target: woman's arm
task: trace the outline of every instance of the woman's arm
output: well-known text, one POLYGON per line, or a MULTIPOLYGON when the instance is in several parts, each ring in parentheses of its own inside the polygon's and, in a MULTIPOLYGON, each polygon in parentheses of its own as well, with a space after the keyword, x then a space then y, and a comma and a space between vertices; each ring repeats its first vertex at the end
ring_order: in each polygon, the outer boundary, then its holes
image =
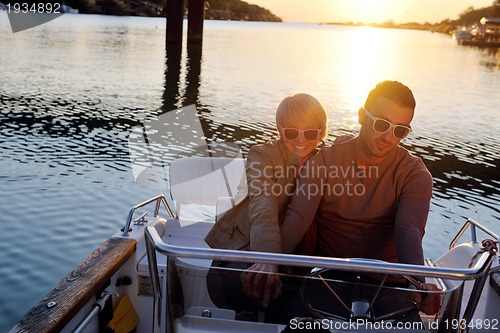
POLYGON ((283 222, 280 228, 282 251, 285 253, 291 253, 299 243, 313 221, 322 198, 326 177, 323 159, 320 153, 310 159, 302 169, 300 175, 293 197, 289 205, 283 222))
MULTIPOLYGON (((257 146, 250 149, 247 158, 247 170, 248 194, 250 199, 249 212, 249 217, 252 223, 250 235, 250 249, 254 251, 269 252, 281 252, 280 242, 281 243, 279 228, 279 204, 277 196, 280 194, 280 185, 277 181, 272 157, 269 155, 270 151, 263 146, 257 146)), ((276 147, 274 153, 280 153, 276 147)))

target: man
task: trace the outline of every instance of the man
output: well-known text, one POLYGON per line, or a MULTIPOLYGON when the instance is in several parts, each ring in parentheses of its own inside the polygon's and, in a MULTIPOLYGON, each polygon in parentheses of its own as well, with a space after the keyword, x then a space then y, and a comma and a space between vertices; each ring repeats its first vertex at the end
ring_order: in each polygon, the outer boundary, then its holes
MULTIPOLYGON (((411 132, 410 124, 413 118, 416 104, 411 89, 396 81, 385 81, 380 83, 370 92, 364 106, 358 110, 358 120, 361 126, 358 137, 325 149, 310 161, 305 169, 281 227, 282 249, 286 254, 294 248, 306 228, 314 221, 317 227, 317 255, 345 258, 369 258, 402 263, 424 265, 422 242, 432 194, 433 178, 419 157, 413 156, 398 143, 411 132)), ((420 309, 433 314, 438 299, 430 297, 420 302, 420 309)), ((424 288, 436 290, 435 285, 423 284, 424 288)))
POLYGON ((303 232, 314 220, 317 224, 317 254, 335 257, 363 257, 410 264, 424 264, 422 240, 428 214, 433 184, 432 177, 421 160, 399 146, 399 142, 411 132, 410 123, 414 114, 415 100, 409 88, 396 81, 384 81, 376 86, 369 94, 364 107, 358 110, 358 120, 361 126, 358 137, 325 149, 318 155, 312 158, 303 170, 300 180, 281 229, 283 252, 288 253, 294 248, 303 232))
MULTIPOLYGON (((409 88, 396 81, 385 81, 380 83, 370 92, 364 106, 358 110, 358 118, 361 128, 358 136, 327 148, 311 158, 301 172, 299 182, 283 223, 280 228, 282 251, 290 254, 311 224, 315 222, 317 230, 316 255, 344 258, 369 258, 398 263, 424 265, 422 242, 431 199, 433 182, 432 177, 420 158, 413 156, 398 143, 411 132, 410 124, 413 118, 416 104, 413 94, 409 88)), ((427 313, 435 313, 439 304, 439 297, 428 297, 420 301, 419 309, 427 313)), ((244 290, 250 293, 258 277, 248 274, 243 281, 244 290)), ((437 290, 436 285, 422 283, 424 289, 437 290)), ((267 297, 275 297, 266 286, 264 293, 267 297)))

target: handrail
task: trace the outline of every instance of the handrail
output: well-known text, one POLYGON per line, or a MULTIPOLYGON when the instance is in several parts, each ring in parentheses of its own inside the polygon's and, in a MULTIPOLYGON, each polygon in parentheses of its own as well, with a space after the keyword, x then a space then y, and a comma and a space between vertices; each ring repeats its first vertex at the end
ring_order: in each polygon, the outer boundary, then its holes
MULTIPOLYGON (((462 269, 392 263, 363 259, 346 259, 323 257, 315 257, 300 255, 219 249, 193 248, 172 245, 164 243, 154 226, 146 226, 145 231, 146 246, 148 250, 148 263, 152 281, 153 289, 160 289, 158 270, 156 266, 156 251, 168 256, 254 263, 262 263, 309 267, 318 267, 368 273, 372 272, 403 275, 468 280, 475 280, 464 314, 460 322, 465 323, 465 327, 460 329, 460 333, 467 333, 469 323, 472 319, 479 300, 492 263, 497 253, 496 246, 488 248, 489 241, 483 241, 483 252, 478 252, 478 257, 473 267, 462 269)), ((468 219, 450 245, 450 250, 469 225, 473 227, 472 237, 475 242, 475 227, 479 228, 493 237, 498 241, 498 236, 472 219, 468 219)), ((161 303, 161 292, 154 291, 155 299, 161 303)))
POLYGON ((492 237, 497 241, 500 241, 500 237, 492 231, 478 223, 478 222, 470 218, 468 218, 462 227, 455 236, 451 242, 449 246, 450 250, 455 247, 456 244, 459 239, 464 233, 469 226, 471 226, 471 238, 472 242, 477 243, 476 230, 476 228, 478 228, 492 237))
POLYGON ((153 247, 159 252, 165 255, 171 256, 226 261, 233 261, 251 263, 260 263, 275 264, 306 267, 318 267, 361 272, 381 272, 392 274, 431 277, 465 280, 469 280, 478 278, 486 273, 494 257, 487 252, 481 254, 473 267, 463 269, 436 267, 376 261, 361 259, 347 259, 275 253, 219 249, 203 248, 192 248, 167 244, 162 240, 154 227, 149 226, 144 230, 148 236, 147 239, 153 242, 153 247))
POLYGON ((174 218, 174 215, 164 195, 160 194, 161 195, 156 196, 145 201, 135 206, 130 210, 124 227, 122 237, 128 237, 131 230, 130 227, 132 220, 134 214, 136 210, 151 203, 156 201, 154 217, 157 217, 162 203, 167 212, 170 218, 174 218))
POLYGON ((161 323, 161 313, 162 295, 160 283, 159 279, 159 275, 156 255, 155 244, 151 236, 150 232, 145 232, 145 241, 147 256, 148 263, 151 279, 151 284, 153 300, 153 311, 152 322, 153 332, 154 332, 155 323, 156 321, 160 327, 161 323), (155 321, 155 312, 158 318, 155 321))
POLYGON ((80 322, 77 326, 72 332, 73 333, 80 333, 84 331, 87 325, 91 322, 94 317, 104 309, 106 303, 111 296, 120 296, 116 293, 112 293, 106 290, 103 290, 105 291, 101 294, 101 298, 98 299, 92 306, 91 310, 80 322))

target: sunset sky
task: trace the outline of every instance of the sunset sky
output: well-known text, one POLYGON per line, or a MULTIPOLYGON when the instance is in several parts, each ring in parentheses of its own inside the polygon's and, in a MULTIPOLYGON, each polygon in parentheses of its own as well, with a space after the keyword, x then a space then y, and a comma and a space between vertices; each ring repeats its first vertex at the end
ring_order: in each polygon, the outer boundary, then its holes
POLYGON ((447 19, 457 19, 458 15, 471 6, 477 9, 493 5, 493 0, 245 0, 249 3, 253 3, 268 9, 276 15, 288 22, 361 22, 368 23, 392 20, 396 23, 416 22, 422 23, 426 22, 435 23, 447 19))

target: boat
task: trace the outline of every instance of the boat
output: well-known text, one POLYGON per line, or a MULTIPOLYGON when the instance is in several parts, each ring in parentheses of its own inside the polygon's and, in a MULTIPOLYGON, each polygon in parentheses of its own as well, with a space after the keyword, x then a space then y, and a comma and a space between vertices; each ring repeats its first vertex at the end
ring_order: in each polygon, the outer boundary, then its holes
POLYGON ((496 48, 500 47, 500 18, 489 18, 483 17, 480 22, 470 27, 459 27, 455 32, 454 37, 459 45, 465 45, 483 47, 487 47, 496 48))
POLYGON ((472 27, 464 26, 459 26, 455 31, 452 36, 452 38, 456 40, 458 44, 462 44, 466 41, 470 41, 471 40, 473 36, 472 31, 472 27))
MULTIPOLYGON (((188 157, 174 160, 170 166, 170 195, 159 194, 131 208, 122 229, 108 239, 84 260, 44 297, 12 328, 10 332, 111 332, 190 332, 291 332, 301 328, 316 329, 323 332, 392 332, 401 325, 400 317, 416 308, 405 308, 380 316, 372 311, 374 303, 383 300, 358 298, 347 306, 347 315, 319 308, 307 299, 312 290, 307 287, 319 279, 332 286, 343 284, 375 288, 377 294, 382 290, 398 289, 409 293, 427 293, 418 289, 418 282, 407 288, 391 286, 382 279, 375 284, 365 281, 329 281, 324 273, 330 270, 388 276, 403 276, 410 281, 420 276, 439 286, 441 290, 432 292, 440 296, 441 306, 437 314, 427 315, 421 312, 419 326, 405 327, 407 332, 492 332, 500 329, 500 267, 498 249, 499 235, 472 219, 465 220, 463 226, 450 241, 449 249, 435 260, 427 259, 424 266, 392 263, 360 258, 347 259, 273 253, 214 249, 208 247, 204 239, 216 219, 231 207, 231 198, 236 192, 245 168, 245 159, 217 157, 188 157), (279 323, 267 321, 260 308, 249 314, 215 306, 207 289, 206 278, 213 260, 269 263, 314 269, 301 277, 304 281, 300 289, 302 300, 310 311, 310 316, 291 319, 289 323, 279 323), (201 208, 207 208, 200 217, 192 213, 201 208), (207 210, 212 214, 210 219, 205 218, 207 210), (470 230, 470 238, 464 234, 470 230)), ((331 298, 336 296, 326 290, 315 297, 331 298)))
POLYGON ((79 12, 79 10, 73 8, 68 5, 64 4, 61 4, 60 7, 60 12, 66 14, 78 14, 79 12))

